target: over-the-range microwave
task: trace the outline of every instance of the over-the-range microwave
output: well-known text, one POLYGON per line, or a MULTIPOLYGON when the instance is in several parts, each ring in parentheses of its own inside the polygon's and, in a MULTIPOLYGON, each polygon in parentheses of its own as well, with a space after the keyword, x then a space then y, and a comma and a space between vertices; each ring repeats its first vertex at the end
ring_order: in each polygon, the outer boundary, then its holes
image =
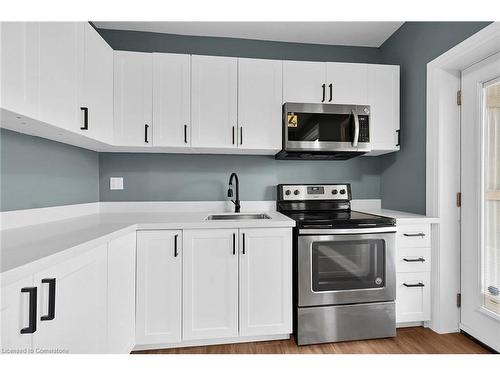
POLYGON ((370 105, 323 104, 305 103, 284 103, 283 108, 283 118, 282 149, 275 157, 279 159, 326 160, 345 160, 371 151, 370 140, 370 105))

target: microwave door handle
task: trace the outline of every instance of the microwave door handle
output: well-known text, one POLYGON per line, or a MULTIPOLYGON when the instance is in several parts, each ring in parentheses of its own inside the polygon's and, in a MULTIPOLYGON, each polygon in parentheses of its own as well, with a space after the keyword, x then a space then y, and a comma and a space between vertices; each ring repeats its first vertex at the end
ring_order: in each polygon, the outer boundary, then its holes
POLYGON ((357 147, 358 146, 359 134, 359 127, 360 129, 359 123, 359 119, 357 115, 354 110, 351 110, 352 114, 354 117, 354 123, 355 127, 353 140, 352 145, 353 147, 357 147))

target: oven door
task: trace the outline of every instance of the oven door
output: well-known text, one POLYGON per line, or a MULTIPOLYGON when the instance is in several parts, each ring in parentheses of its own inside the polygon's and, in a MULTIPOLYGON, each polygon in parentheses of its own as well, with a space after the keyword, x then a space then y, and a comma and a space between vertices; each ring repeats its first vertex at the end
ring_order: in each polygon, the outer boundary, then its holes
POLYGON ((315 234, 308 234, 311 230, 299 230, 298 245, 298 273, 299 307, 389 301, 394 300, 396 291, 395 280, 395 228, 377 228, 378 233, 373 233, 374 229, 332 230, 317 230, 315 234))

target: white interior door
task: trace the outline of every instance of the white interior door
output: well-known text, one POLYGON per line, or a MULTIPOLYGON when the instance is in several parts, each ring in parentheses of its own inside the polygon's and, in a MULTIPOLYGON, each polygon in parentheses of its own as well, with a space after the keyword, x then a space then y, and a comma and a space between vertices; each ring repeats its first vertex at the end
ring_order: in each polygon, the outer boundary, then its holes
POLYGON ((500 53, 497 54, 467 69, 462 72, 462 90, 463 96, 461 134, 461 181, 462 189, 461 228, 461 288, 462 292, 461 329, 496 350, 500 350, 500 163, 500 53))

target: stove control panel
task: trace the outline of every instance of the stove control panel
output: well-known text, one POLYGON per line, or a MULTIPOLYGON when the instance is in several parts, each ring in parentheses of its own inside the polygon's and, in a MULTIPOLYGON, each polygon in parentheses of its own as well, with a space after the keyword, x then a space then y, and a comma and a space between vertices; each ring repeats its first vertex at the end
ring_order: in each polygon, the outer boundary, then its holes
POLYGON ((303 185, 278 185, 278 200, 288 201, 289 200, 297 201, 310 200, 328 200, 332 201, 339 200, 351 200, 351 191, 350 184, 305 184, 303 185))

